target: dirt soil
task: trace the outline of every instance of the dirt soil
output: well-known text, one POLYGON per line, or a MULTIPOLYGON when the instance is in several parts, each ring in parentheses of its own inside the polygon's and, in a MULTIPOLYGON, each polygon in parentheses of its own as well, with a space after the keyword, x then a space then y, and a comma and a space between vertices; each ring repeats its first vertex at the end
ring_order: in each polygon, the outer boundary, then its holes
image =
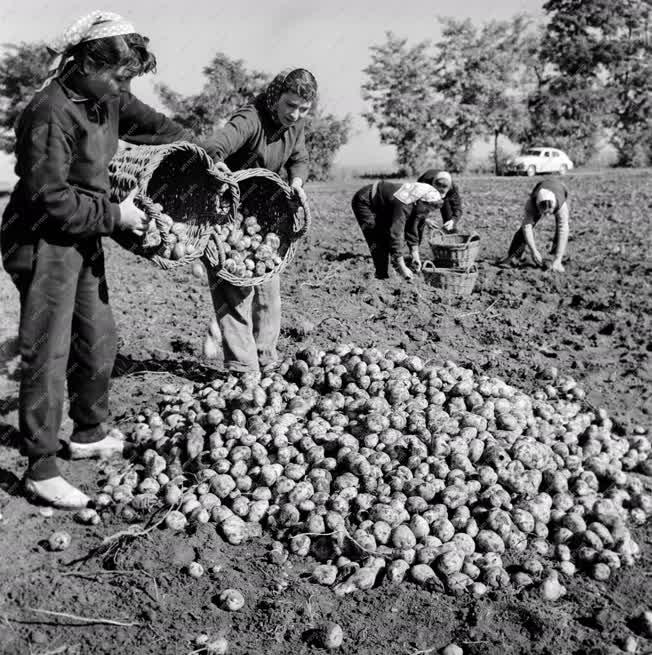
MULTIPOLYGON (((342 598, 305 579, 311 563, 299 559, 281 567, 267 562, 265 538, 238 547, 225 544, 209 525, 188 536, 157 529, 105 557, 94 553, 104 537, 127 527, 110 514, 97 528, 78 525, 63 511, 48 519, 20 495, 19 479, 26 463, 16 448, 18 298, 6 274, 0 274, 0 433, 0 652, 8 654, 179 654, 193 652, 196 634, 224 635, 230 642, 229 653, 279 655, 320 652, 306 640, 308 630, 326 619, 338 622, 346 634, 340 653, 426 655, 456 641, 467 655, 618 653, 626 636, 639 638, 639 653, 652 651, 652 642, 641 637, 630 617, 651 604, 652 532, 649 525, 634 531, 644 554, 638 567, 619 570, 611 581, 600 584, 581 574, 568 583, 569 594, 556 604, 542 602, 533 591, 495 592, 480 600, 431 593, 406 582, 399 587, 383 586, 342 598), (243 610, 230 614, 219 609, 214 598, 225 586, 241 589, 247 601, 243 610), (55 528, 70 531, 73 545, 62 553, 50 553, 43 543, 55 528), (195 559, 222 566, 221 572, 195 580, 183 573, 183 566, 195 559), (35 608, 129 624, 112 625, 42 614, 35 608)), ((531 179, 461 178, 466 230, 477 230, 482 238, 478 284, 469 299, 446 303, 422 279, 408 286, 393 279, 383 284, 372 279, 370 259, 350 210, 350 197, 364 182, 309 186, 314 211, 314 227, 297 258, 283 275, 284 315, 280 347, 286 353, 309 343, 325 349, 341 342, 401 348, 437 361, 451 360, 532 391, 537 365, 554 366, 582 383, 592 404, 606 408, 623 429, 649 425, 651 405, 652 298, 649 219, 652 212, 651 171, 609 172, 571 176, 571 238, 565 276, 527 266, 502 270, 491 264, 506 248, 519 222, 531 179)), ((210 379, 219 365, 202 360, 201 341, 212 310, 207 287, 187 270, 164 272, 107 241, 109 282, 120 335, 120 351, 112 386, 112 420, 126 428, 142 408, 156 406, 163 382, 210 379)), ((63 463, 63 473, 89 493, 96 492, 102 480, 98 463, 63 463)), ((549 220, 535 231, 542 252, 551 241, 554 221, 549 220)), ((68 423, 62 427, 62 439, 71 431, 68 423)))

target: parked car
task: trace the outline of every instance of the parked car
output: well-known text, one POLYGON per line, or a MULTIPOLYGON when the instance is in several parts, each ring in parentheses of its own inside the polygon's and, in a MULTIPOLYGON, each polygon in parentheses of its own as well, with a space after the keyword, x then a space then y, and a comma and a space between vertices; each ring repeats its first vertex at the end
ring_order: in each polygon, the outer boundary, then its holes
POLYGON ((506 163, 505 172, 509 174, 524 174, 530 176, 542 173, 558 173, 563 175, 574 168, 573 163, 567 155, 562 151, 558 149, 545 147, 534 147, 526 150, 520 155, 509 159, 506 163))

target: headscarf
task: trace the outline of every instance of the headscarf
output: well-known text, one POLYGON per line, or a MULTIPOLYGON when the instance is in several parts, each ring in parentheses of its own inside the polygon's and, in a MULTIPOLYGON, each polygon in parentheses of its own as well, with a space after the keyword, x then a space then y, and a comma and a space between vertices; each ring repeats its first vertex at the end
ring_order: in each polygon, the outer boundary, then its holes
MULTIPOLYGON (((284 92, 288 91, 287 79, 290 74, 301 69, 286 68, 274 77, 263 93, 264 103, 266 108, 272 117, 276 118, 276 110, 279 101, 284 92)), ((315 96, 306 99, 312 102, 315 96)), ((316 88, 314 92, 316 95, 316 88)))
POLYGON ((556 198, 554 192, 544 188, 538 190, 536 197, 536 203, 537 207, 541 207, 550 210, 554 209, 556 202, 556 198))
POLYGON ((274 77, 264 92, 264 99, 267 110, 274 116, 276 111, 276 107, 284 90, 285 81, 292 69, 288 68, 283 70, 274 77))
POLYGON ((452 178, 450 174, 446 171, 440 171, 436 169, 429 169, 420 176, 417 181, 420 182, 432 185, 434 186, 435 182, 444 182, 450 190, 452 184, 452 178))
POLYGON ((438 190, 429 184, 417 182, 415 183, 405 183, 394 193, 394 197, 405 204, 410 204, 420 200, 427 203, 432 204, 438 203, 442 201, 442 197, 438 190))
POLYGON ((59 76, 67 63, 72 58, 68 54, 72 48, 84 42, 107 37, 120 36, 133 33, 136 31, 133 25, 118 14, 110 12, 96 10, 78 19, 63 32, 58 38, 54 39, 48 49, 53 55, 49 65, 48 76, 41 89, 45 87, 51 80, 59 76))

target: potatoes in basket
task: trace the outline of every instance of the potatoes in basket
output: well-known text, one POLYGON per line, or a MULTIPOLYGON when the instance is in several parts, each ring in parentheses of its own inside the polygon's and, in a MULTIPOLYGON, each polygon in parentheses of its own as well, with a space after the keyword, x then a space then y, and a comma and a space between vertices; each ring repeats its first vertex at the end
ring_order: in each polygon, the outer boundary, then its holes
POLYGON ((163 207, 159 204, 154 206, 161 212, 161 218, 160 223, 151 220, 145 238, 144 247, 159 246, 157 254, 165 259, 178 260, 194 252, 194 247, 189 241, 187 224, 182 222, 175 222, 173 218, 163 212, 163 207))
POLYGON ((241 227, 230 225, 219 226, 215 228, 216 236, 222 244, 226 257, 223 266, 226 271, 240 277, 248 278, 261 276, 276 269, 282 261, 279 251, 280 245, 280 237, 272 231, 262 236, 262 228, 255 216, 248 216, 242 220, 241 227))

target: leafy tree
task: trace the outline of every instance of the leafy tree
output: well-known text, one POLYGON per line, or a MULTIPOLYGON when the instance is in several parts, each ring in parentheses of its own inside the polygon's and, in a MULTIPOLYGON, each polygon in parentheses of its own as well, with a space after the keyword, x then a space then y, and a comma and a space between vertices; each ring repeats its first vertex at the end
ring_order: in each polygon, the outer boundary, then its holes
POLYGON ((650 32, 652 9, 649 0, 549 0, 543 7, 550 17, 542 43, 540 58, 550 71, 542 81, 541 88, 532 96, 530 105, 535 134, 542 137, 553 136, 560 142, 566 141, 571 151, 580 162, 588 155, 601 131, 609 133, 619 153, 619 163, 626 165, 642 163, 649 155, 652 105, 652 43, 650 32))
POLYGON ((595 151, 605 125, 605 101, 602 93, 598 92, 595 81, 582 75, 558 75, 541 81, 536 91, 532 93, 528 101, 528 109, 532 127, 528 131, 528 139, 535 145, 546 145, 564 150, 577 165, 587 161, 595 151))
POLYGON ((438 130, 435 126, 440 100, 433 95, 433 79, 436 73, 436 67, 428 41, 409 48, 406 39, 400 38, 387 31, 385 44, 371 47, 371 64, 363 70, 368 79, 362 84, 362 98, 371 104, 371 110, 363 114, 369 125, 378 128, 381 142, 396 147, 398 164, 410 175, 424 168, 439 142, 438 130))
POLYGON ((183 96, 164 84, 157 85, 156 89, 164 105, 170 110, 172 119, 199 135, 206 135, 223 122, 240 107, 253 101, 257 94, 261 92, 270 81, 270 75, 257 71, 247 71, 243 60, 233 60, 221 52, 202 70, 206 80, 199 94, 188 96, 183 96))
MULTIPOLYGON (((221 126, 240 107, 253 101, 270 81, 270 76, 263 72, 247 70, 242 60, 233 60, 219 52, 203 72, 206 79, 200 94, 185 97, 175 92, 165 85, 159 85, 157 89, 164 104, 172 113, 172 118, 198 135, 205 136, 211 133, 216 126, 221 126)), ((325 114, 317 106, 308 120, 306 142, 311 161, 310 170, 311 178, 322 180, 328 177, 338 150, 347 143, 350 132, 350 120, 348 116, 338 118, 332 114, 325 114)))
POLYGON ((50 57, 45 45, 41 43, 22 43, 6 45, 0 59, 0 148, 7 153, 13 153, 15 144, 14 126, 20 114, 29 102, 38 87, 43 81, 47 73, 47 67, 50 57))
POLYGON ((306 128, 306 145, 310 155, 310 177, 315 180, 322 181, 328 179, 336 155, 340 148, 348 142, 351 130, 351 120, 348 115, 341 119, 330 113, 324 113, 317 107, 309 118, 306 128))
POLYGON ((526 101, 531 82, 536 77, 531 71, 536 62, 534 56, 537 37, 532 31, 529 18, 517 16, 510 21, 493 21, 478 29, 470 20, 441 19, 441 38, 434 47, 427 40, 409 48, 406 41, 388 32, 385 44, 371 47, 372 63, 364 70, 368 78, 363 85, 363 98, 371 103, 371 110, 365 114, 368 123, 379 128, 381 141, 396 146, 398 163, 411 173, 434 161, 454 171, 464 170, 472 144, 479 137, 491 136, 495 143, 495 163, 498 168, 498 139, 501 134, 516 138, 523 134, 527 121, 526 101))
POLYGON ((517 140, 522 137, 528 124, 527 115, 527 96, 536 78, 536 60, 535 55, 538 36, 531 28, 531 20, 523 15, 518 15, 508 21, 492 21, 477 29, 469 20, 461 21, 449 18, 440 19, 442 26, 442 36, 437 45, 439 54, 440 70, 436 82, 438 92, 445 96, 454 115, 458 126, 466 126, 468 138, 491 137, 494 142, 494 172, 499 173, 500 163, 498 141, 501 134, 517 140))

